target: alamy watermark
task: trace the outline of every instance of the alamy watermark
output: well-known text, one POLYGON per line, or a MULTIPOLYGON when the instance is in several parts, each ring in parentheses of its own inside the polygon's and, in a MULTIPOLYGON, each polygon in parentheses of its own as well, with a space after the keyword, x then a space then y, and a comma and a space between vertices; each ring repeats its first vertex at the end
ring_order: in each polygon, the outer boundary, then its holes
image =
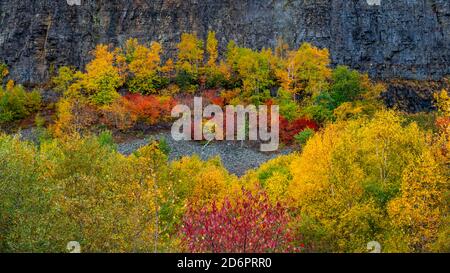
POLYGON ((81 4, 81 0, 66 0, 67 4, 70 6, 75 6, 73 5, 80 6, 81 4))
POLYGON ((208 105, 203 108, 203 102, 201 97, 194 97, 194 109, 182 104, 176 105, 172 110, 172 117, 177 118, 172 127, 172 138, 177 141, 202 140, 210 141, 215 140, 221 141, 224 140, 232 141, 236 140, 241 141, 247 140, 254 141, 261 141, 260 150, 264 152, 269 152, 278 150, 279 144, 279 106, 275 105, 262 105, 258 106, 252 105, 235 105, 237 106, 229 105, 225 107, 225 113, 219 105, 208 105))

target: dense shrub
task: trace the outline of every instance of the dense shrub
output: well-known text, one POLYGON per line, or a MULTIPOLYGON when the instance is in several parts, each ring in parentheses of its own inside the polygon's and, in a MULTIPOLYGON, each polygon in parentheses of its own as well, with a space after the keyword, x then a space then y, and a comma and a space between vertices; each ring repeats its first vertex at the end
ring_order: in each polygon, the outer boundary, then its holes
POLYGON ((295 140, 295 136, 299 133, 306 129, 318 130, 319 128, 318 124, 315 122, 311 120, 305 118, 301 118, 291 121, 290 121, 283 117, 280 117, 280 139, 282 142, 287 144, 291 143, 295 140))
POLYGON ((0 136, 0 197, 2 201, 0 208, 0 248, 2 252, 64 252, 67 241, 78 240, 84 252, 153 252, 160 251, 227 252, 280 252, 291 251, 324 252, 366 252, 367 243, 374 240, 380 242, 384 252, 423 252, 448 250, 448 236, 447 197, 449 188, 448 155, 442 148, 444 137, 423 131, 414 123, 408 123, 397 113, 383 110, 374 116, 330 124, 310 138, 301 152, 279 157, 239 178, 227 172, 217 157, 204 162, 197 157, 185 158, 169 163, 167 157, 167 145, 162 142, 143 147, 128 157, 116 153, 111 133, 105 132, 98 137, 81 137, 75 132, 69 137, 47 140, 38 147, 12 137, 0 136))
POLYGON ((313 129, 307 128, 309 129, 306 129, 294 136, 295 141, 302 146, 306 144, 309 139, 315 134, 315 131, 313 129))
POLYGON ((365 91, 361 81, 361 74, 355 70, 351 70, 345 66, 339 66, 332 72, 332 84, 329 91, 335 105, 338 106, 343 103, 356 100, 361 94, 365 91))
POLYGON ((54 90, 59 93, 64 94, 73 83, 77 80, 77 76, 81 75, 80 74, 76 72, 75 68, 71 67, 64 66, 59 68, 58 73, 55 77, 52 78, 52 83, 54 87, 54 90))
POLYGON ((71 138, 75 134, 83 135, 89 132, 91 128, 99 123, 98 109, 88 101, 80 99, 62 99, 58 102, 55 122, 51 125, 50 130, 56 138, 71 138))
POLYGON ((39 91, 36 90, 31 92, 27 92, 22 85, 15 85, 11 80, 4 90, 0 85, 0 123, 6 123, 22 119, 27 117, 31 114, 39 110, 41 106, 41 97, 39 91))
POLYGON ((182 243, 189 252, 200 253, 255 253, 278 252, 292 252, 300 250, 300 247, 295 247, 293 243, 294 238, 288 228, 289 216, 286 208, 280 205, 272 205, 265 193, 259 192, 253 194, 249 191, 243 190, 242 195, 235 199, 226 198, 220 205, 215 201, 203 207, 199 208, 196 206, 188 208, 184 218, 182 229, 182 243))
POLYGON ((159 248, 162 240, 157 239, 159 232, 154 220, 157 218, 154 187, 157 182, 162 189, 164 169, 167 164, 166 158, 154 144, 140 149, 136 155, 125 157, 113 151, 110 146, 109 136, 106 134, 99 139, 91 137, 82 139, 74 136, 69 141, 57 140, 44 143, 39 150, 31 145, 10 137, 0 136, 0 177, 2 206, 0 206, 0 228, 2 232, 0 239, 0 251, 5 252, 65 252, 67 243, 74 240, 80 242, 83 252, 149 252, 159 248))
POLYGON ((171 116, 171 112, 172 108, 176 105, 176 101, 172 97, 156 96, 145 96, 138 94, 129 94, 124 97, 128 102, 127 106, 130 110, 137 118, 142 120, 150 124, 154 124, 170 120, 171 116))

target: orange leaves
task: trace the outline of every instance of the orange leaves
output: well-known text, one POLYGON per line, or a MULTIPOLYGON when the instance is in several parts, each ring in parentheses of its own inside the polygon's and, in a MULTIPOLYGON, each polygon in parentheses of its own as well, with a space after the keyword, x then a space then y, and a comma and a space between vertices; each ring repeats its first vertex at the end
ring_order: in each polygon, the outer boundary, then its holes
POLYGON ((145 96, 138 94, 129 94, 124 97, 127 101, 127 106, 134 115, 150 124, 154 124, 165 121, 169 120, 171 111, 176 104, 176 102, 173 98, 161 96, 145 96))
POLYGON ((134 125, 137 120, 137 115, 130 110, 130 105, 129 101, 124 98, 119 99, 109 106, 102 108, 102 115, 101 122, 110 128, 121 130, 125 130, 130 129, 134 125))

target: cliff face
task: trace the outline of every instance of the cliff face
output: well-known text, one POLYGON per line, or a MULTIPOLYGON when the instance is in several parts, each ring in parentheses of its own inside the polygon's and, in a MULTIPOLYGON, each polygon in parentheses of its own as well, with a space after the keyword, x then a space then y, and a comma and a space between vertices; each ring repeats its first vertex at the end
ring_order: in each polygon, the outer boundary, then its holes
POLYGON ((81 5, 68 5, 78 0, 0 0, 0 60, 4 60, 11 68, 12 77, 24 83, 38 83, 47 79, 49 68, 68 64, 81 67, 90 59, 89 52, 99 43, 121 44, 130 37, 136 37, 143 41, 155 40, 161 42, 170 55, 182 32, 196 32, 203 38, 209 29, 217 31, 221 47, 225 47, 229 40, 234 39, 238 44, 254 48, 273 46, 278 37, 282 37, 294 47, 305 41, 330 49, 334 64, 344 64, 369 73, 375 78, 438 79, 450 72, 450 1, 446 0, 163 0, 81 0, 81 5))

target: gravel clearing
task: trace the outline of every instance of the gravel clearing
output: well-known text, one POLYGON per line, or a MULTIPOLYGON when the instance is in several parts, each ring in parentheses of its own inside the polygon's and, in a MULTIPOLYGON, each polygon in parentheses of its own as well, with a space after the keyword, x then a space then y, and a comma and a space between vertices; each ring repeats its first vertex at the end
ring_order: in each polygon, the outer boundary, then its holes
MULTIPOLYGON (((175 141, 171 136, 170 131, 162 131, 160 132, 155 132, 145 135, 141 138, 132 140, 127 140, 118 144, 118 152, 128 156, 133 152, 155 140, 165 139, 171 150, 169 157, 171 161, 180 159, 180 157, 197 155, 203 160, 207 160, 212 157, 219 156, 223 164, 228 171, 238 176, 244 175, 248 170, 258 168, 261 164, 281 155, 293 152, 293 148, 283 148, 276 152, 266 153, 258 151, 260 146, 246 142, 242 145, 237 141, 214 141, 205 146, 206 142, 184 141, 175 141)), ((35 128, 30 128, 20 131, 20 139, 36 142, 37 138, 35 128)))
POLYGON ((226 169, 237 176, 243 176, 248 170, 258 168, 261 164, 281 155, 290 153, 294 150, 287 148, 280 149, 278 152, 266 153, 260 152, 257 147, 250 147, 249 143, 245 143, 241 148, 241 142, 231 141, 214 141, 205 146, 206 142, 182 141, 176 141, 171 137, 170 132, 161 132, 148 135, 145 138, 126 142, 118 144, 118 151, 123 154, 128 155, 139 148, 148 144, 153 140, 157 140, 165 138, 171 150, 169 157, 170 160, 176 160, 185 156, 189 156, 198 155, 203 161, 219 155, 226 169))

